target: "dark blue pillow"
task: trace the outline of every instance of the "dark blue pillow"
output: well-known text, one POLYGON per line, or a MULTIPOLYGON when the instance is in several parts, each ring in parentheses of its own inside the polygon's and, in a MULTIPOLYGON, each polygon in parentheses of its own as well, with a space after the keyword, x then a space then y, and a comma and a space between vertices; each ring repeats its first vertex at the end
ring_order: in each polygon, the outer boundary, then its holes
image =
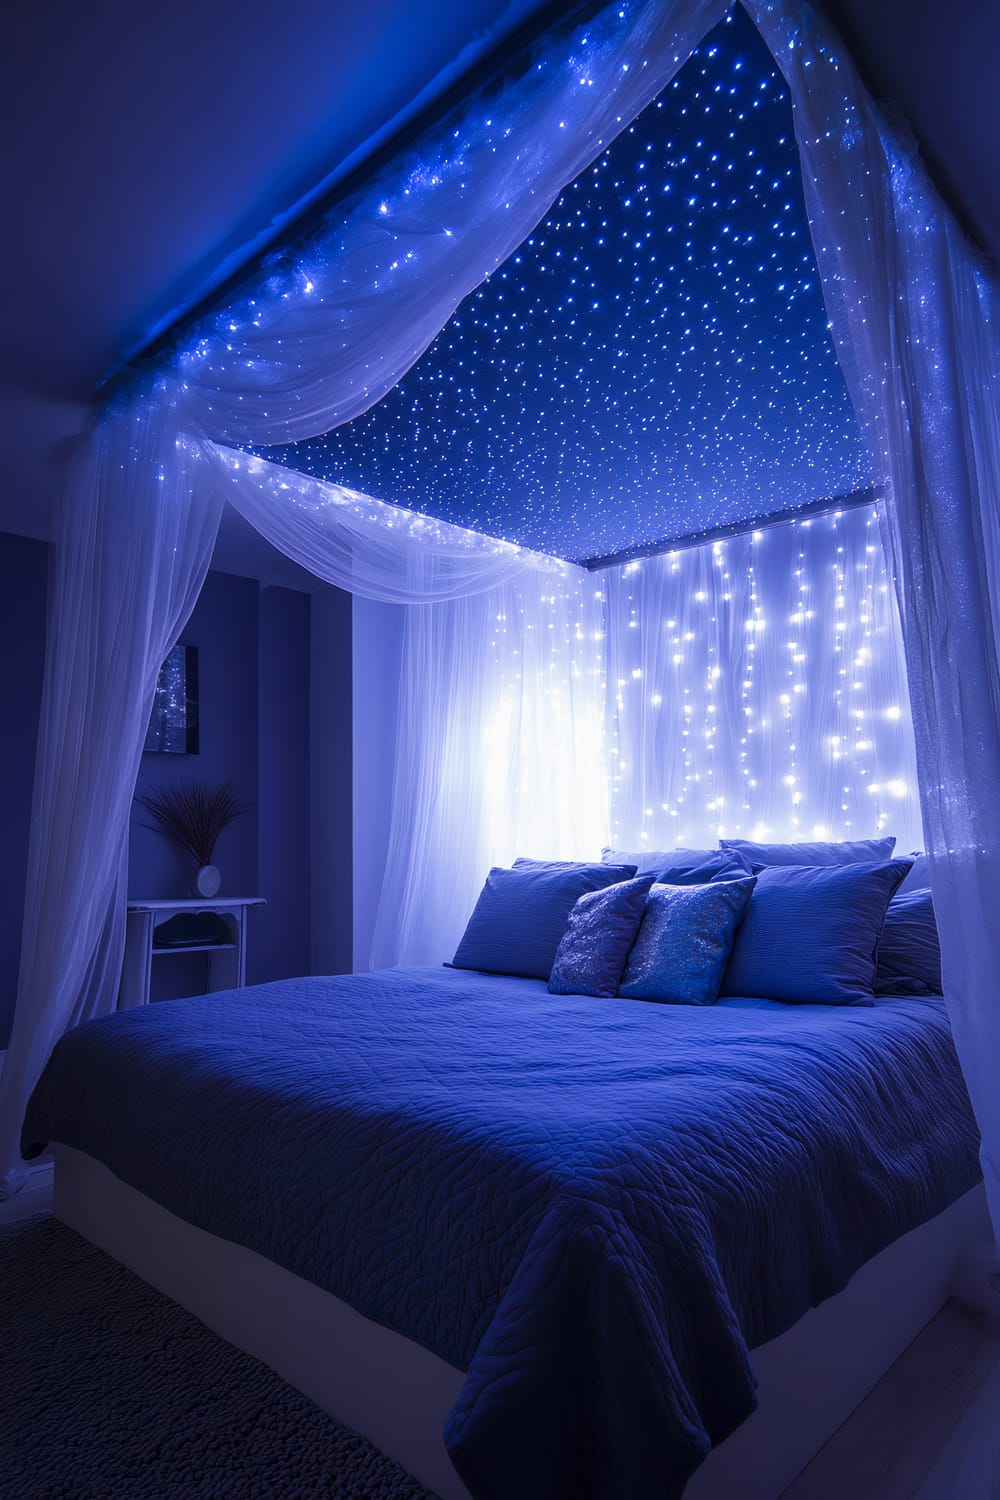
POLYGON ((558 994, 572 993, 607 998, 615 996, 645 910, 647 893, 653 881, 652 874, 582 895, 570 912, 568 924, 557 949, 548 986, 550 992, 558 994))
POLYGON ((657 883, 678 886, 702 885, 719 881, 732 882, 750 874, 750 867, 741 856, 727 850, 717 850, 709 853, 697 862, 678 861, 657 866, 653 873, 657 883))
POLYGON ((761 843, 740 839, 720 839, 720 849, 742 857, 754 873, 771 866, 837 866, 860 863, 881 863, 892 859, 896 841, 894 836, 879 839, 852 841, 831 841, 792 843, 761 843))
POLYGON ((722 996, 761 997, 790 1003, 854 1005, 872 1005, 878 944, 889 902, 910 866, 906 859, 883 863, 830 866, 773 866, 762 869, 732 950, 720 992, 722 996))
POLYGON ((911 869, 897 891, 897 897, 917 890, 926 891, 930 889, 930 871, 928 854, 920 851, 915 851, 909 856, 913 862, 911 869))
POLYGON ((656 872, 661 869, 672 868, 693 869, 719 856, 721 851, 717 848, 699 849, 680 847, 669 850, 620 851, 605 847, 602 851, 602 859, 605 863, 618 864, 631 864, 635 866, 637 875, 656 872))
POLYGON ((941 956, 938 933, 930 889, 905 890, 905 881, 888 907, 879 946, 875 990, 880 995, 925 995, 942 993, 941 956))
POLYGON ((571 910, 581 895, 630 879, 636 873, 634 866, 519 860, 513 869, 494 868, 490 872, 452 963, 456 967, 547 980, 571 910))
POLYGON ((647 898, 645 914, 618 990, 622 996, 666 1003, 708 1005, 716 1000, 736 931, 755 886, 755 878, 745 873, 741 879, 684 886, 654 885, 647 898))

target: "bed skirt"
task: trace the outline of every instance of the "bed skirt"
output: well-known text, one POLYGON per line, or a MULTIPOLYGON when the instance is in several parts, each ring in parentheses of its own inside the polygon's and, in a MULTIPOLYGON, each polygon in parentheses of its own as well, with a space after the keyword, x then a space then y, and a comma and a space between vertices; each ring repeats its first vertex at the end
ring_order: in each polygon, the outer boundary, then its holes
MULTIPOLYGON (((259 1359, 339 1421, 364 1435, 444 1500, 472 1500, 444 1449, 444 1422, 462 1387, 464 1374, 415 1342, 362 1316, 342 1300, 254 1252, 192 1226, 127 1185, 95 1159, 72 1148, 55 1144, 55 1216, 188 1310, 228 1342, 259 1359)), ((776 1500, 948 1299, 959 1251, 990 1232, 982 1183, 934 1219, 901 1238, 861 1268, 844 1291, 807 1313, 791 1330, 752 1352, 760 1386, 758 1410, 707 1458, 685 1489, 685 1500, 776 1500)))

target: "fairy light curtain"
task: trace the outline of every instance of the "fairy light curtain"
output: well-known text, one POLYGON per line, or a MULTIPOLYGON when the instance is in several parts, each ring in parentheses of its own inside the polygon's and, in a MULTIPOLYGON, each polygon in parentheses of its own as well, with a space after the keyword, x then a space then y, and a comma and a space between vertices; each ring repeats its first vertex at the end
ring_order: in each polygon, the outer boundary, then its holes
POLYGON ((619 848, 712 847, 719 837, 738 836, 756 840, 849 839, 893 832, 900 852, 922 848, 916 769, 899 622, 872 505, 782 525, 607 570, 610 817, 612 844, 619 848))

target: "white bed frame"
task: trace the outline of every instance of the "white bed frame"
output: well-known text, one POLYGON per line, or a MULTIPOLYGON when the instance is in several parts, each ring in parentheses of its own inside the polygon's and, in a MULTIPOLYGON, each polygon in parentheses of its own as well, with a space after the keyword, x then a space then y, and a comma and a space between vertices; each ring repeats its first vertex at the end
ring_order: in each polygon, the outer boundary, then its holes
MULTIPOLYGON (((472 1500, 445 1451, 441 1429, 464 1381, 463 1373, 412 1341, 360 1315, 341 1300, 252 1251, 197 1229, 122 1182, 97 1160, 59 1144, 55 1148, 54 1215, 187 1309, 230 1343, 261 1360, 335 1418, 368 1438, 444 1500, 472 1500)), ((958 1254, 971 1240, 990 1235, 984 1194, 981 1184, 936 1218, 899 1240, 859 1270, 847 1289, 810 1312, 787 1333, 753 1352, 760 1397, 759 1409, 708 1458, 685 1489, 686 1500, 775 1500, 947 1300, 958 1254)))

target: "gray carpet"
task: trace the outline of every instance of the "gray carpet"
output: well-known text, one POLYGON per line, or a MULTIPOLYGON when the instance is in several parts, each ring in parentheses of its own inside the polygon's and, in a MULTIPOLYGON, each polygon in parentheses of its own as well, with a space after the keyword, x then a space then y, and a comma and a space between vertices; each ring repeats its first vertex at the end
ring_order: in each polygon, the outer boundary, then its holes
POLYGON ((228 1346, 190 1315, 46 1214, 0 1228, 0 1497, 4 1500, 258 1500, 310 1500, 314 1497, 341 1497, 345 1500, 434 1500, 416 1481, 363 1438, 336 1423, 260 1363, 228 1346))

